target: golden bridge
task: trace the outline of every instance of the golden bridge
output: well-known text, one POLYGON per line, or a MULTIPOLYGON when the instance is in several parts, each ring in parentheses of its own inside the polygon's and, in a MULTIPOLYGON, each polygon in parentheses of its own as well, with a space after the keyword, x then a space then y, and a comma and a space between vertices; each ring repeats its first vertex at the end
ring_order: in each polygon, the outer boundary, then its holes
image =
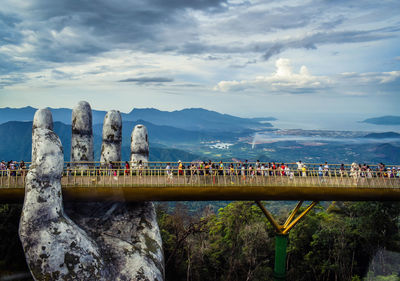
MULTIPOLYGON (((178 201, 245 200, 295 200, 318 201, 400 201, 400 183, 399 172, 395 170, 380 171, 374 167, 369 171, 352 170, 350 165, 344 165, 344 168, 339 165, 329 165, 329 170, 319 170, 320 165, 306 163, 307 171, 298 170, 296 163, 288 163, 286 170, 276 169, 244 169, 242 165, 235 163, 223 163, 223 169, 217 165, 215 169, 203 168, 197 163, 182 163, 187 169, 179 169, 177 163, 157 162, 149 162, 142 166, 125 168, 125 162, 114 163, 112 168, 103 166, 97 163, 66 163, 61 181, 64 200, 85 201, 105 201, 109 200, 134 201, 178 201)), ((0 202, 22 202, 24 197, 24 186, 27 169, 0 170, 0 202)), ((255 163, 248 163, 249 167, 256 167, 255 163)))
MULTIPOLYGON (((329 165, 328 169, 319 164, 306 163, 303 169, 298 169, 296 163, 285 164, 285 169, 262 169, 255 163, 250 163, 246 165, 235 163, 219 163, 212 168, 196 163, 183 163, 147 162, 143 165, 124 166, 129 162, 119 162, 106 166, 96 163, 66 163, 61 180, 62 191, 64 200, 83 201, 171 201, 250 200, 255 201, 275 230, 275 253, 274 280, 286 280, 286 255, 289 231, 320 201, 400 201, 400 172, 399 168, 384 170, 373 167, 367 170, 349 165, 329 165), (297 204, 284 223, 280 224, 267 209, 261 200, 300 200, 297 204), (304 201, 312 201, 306 208, 300 209, 304 201)), ((22 202, 24 198, 24 188, 27 169, 12 170, 0 170, 0 203, 22 202)))
MULTIPOLYGON (((96 162, 77 162, 65 163, 60 180, 64 200, 79 201, 115 201, 126 202, 149 201, 206 201, 217 200, 221 201, 246 200, 255 201, 276 231, 274 276, 275 280, 285 280, 286 272, 286 252, 289 231, 320 201, 400 201, 400 165, 392 165, 387 169, 381 166, 362 167, 354 163, 350 165, 299 163, 291 163, 284 165, 273 166, 256 163, 202 163, 198 161, 187 163, 148 162, 149 149, 147 129, 142 125, 137 125, 131 134, 131 158, 133 162, 107 162, 111 159, 120 159, 122 124, 120 112, 110 111, 104 119, 103 129, 102 160, 108 164, 96 162), (262 200, 291 200, 299 201, 284 223, 280 224, 264 206, 262 200), (300 208, 305 201, 312 201, 305 209, 300 208)), ((72 132, 71 159, 78 161, 85 159, 93 159, 92 120, 90 105, 81 101, 72 113, 72 132)), ((25 192, 25 180, 29 168, 11 165, 5 169, 3 164, 0 171, 0 203, 23 203, 25 192)), ((33 148, 37 142, 46 148, 44 144, 55 144, 54 140, 46 139, 47 134, 52 131, 52 117, 49 109, 40 109, 35 114, 33 125, 33 148)), ((62 148, 54 145, 61 154, 53 153, 61 158, 62 148)), ((33 149, 32 154, 36 156, 37 151, 33 149)), ((41 182, 46 183, 45 177, 41 182)))

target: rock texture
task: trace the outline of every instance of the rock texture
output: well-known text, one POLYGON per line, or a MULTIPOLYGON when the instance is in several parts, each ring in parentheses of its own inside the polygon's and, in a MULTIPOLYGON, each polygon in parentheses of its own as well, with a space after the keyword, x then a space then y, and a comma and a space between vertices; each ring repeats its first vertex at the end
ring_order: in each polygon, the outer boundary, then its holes
MULTIPOLYGON (((109 270, 112 280, 164 280, 164 263, 161 237, 156 218, 154 207, 151 202, 141 203, 120 203, 123 195, 116 192, 114 197, 119 197, 118 201, 111 199, 106 203, 66 203, 66 211, 75 222, 89 234, 100 245, 103 256, 111 266, 109 270)), ((103 124, 102 163, 109 161, 121 161, 121 140, 122 124, 119 112, 115 111, 109 111, 106 116, 103 124)), ((147 129, 145 134, 139 134, 135 139, 137 143, 147 143, 147 129)), ((144 160, 148 161, 148 143, 147 146, 147 156, 144 160)))
POLYGON ((121 153, 122 131, 122 121, 120 112, 115 110, 110 110, 106 115, 104 119, 103 127, 102 140, 101 159, 100 160, 102 164, 117 161, 121 161, 121 153))
POLYGON ((63 209, 61 187, 61 179, 63 168, 63 152, 61 143, 57 135, 52 131, 51 114, 49 119, 49 111, 39 110, 35 116, 33 127, 32 152, 34 156, 31 167, 26 178, 25 196, 22 214, 20 219, 19 234, 30 270, 35 280, 107 280, 103 259, 95 242, 80 228, 66 216, 63 209))
POLYGON ((138 124, 140 125, 136 125, 132 132, 131 137, 131 157, 130 161, 131 161, 133 167, 137 166, 141 160, 144 166, 148 163, 149 152, 149 148, 148 135, 147 128, 143 125, 138 124))
MULTIPOLYGON (((34 116, 32 128, 32 140, 36 139, 35 138, 35 129, 40 128, 44 129, 53 130, 53 121, 51 111, 47 108, 43 108, 45 109, 41 109, 37 110, 34 116)), ((32 162, 34 162, 36 158, 36 150, 32 148, 32 162)))
MULTIPOLYGON (((57 136, 50 130, 51 116, 50 112, 37 112, 38 120, 46 120, 34 122, 33 131, 33 152, 35 159, 27 177, 25 201, 20 223, 20 236, 31 272, 36 280, 137 280, 160 281, 164 280, 164 263, 161 237, 157 222, 153 204, 149 202, 141 203, 123 203, 123 194, 114 194, 119 199, 100 203, 66 203, 64 214, 60 182, 63 164, 62 146, 57 136)), ((121 132, 121 125, 119 113, 110 111, 104 122, 103 135, 105 140, 113 132, 121 132)), ((137 144, 147 143, 147 153, 142 153, 143 160, 148 161, 148 147, 147 130, 140 128, 140 132, 133 138, 137 144)), ((115 156, 114 161, 120 161, 120 145, 114 145, 106 141, 102 145, 110 151, 109 155, 115 156)), ((89 143, 87 149, 93 151, 93 146, 89 143)), ((138 149, 132 144, 136 152, 143 148, 138 149)), ((81 147, 72 147, 80 151, 81 147)), ((77 150, 70 153, 77 155, 77 150)))
MULTIPOLYGON (((86 101, 81 101, 72 111, 72 125, 71 148, 71 162, 78 162, 87 161, 92 162, 94 161, 93 142, 92 117, 92 113, 90 105, 86 101)), ((82 168, 86 168, 89 166, 86 164, 78 163, 73 165, 82 168)))
POLYGON ((124 203, 111 201, 104 203, 90 203, 84 204, 70 203, 66 204, 66 211, 72 219, 92 237, 100 247, 101 254, 107 265, 110 275, 110 280, 132 280, 160 281, 164 280, 164 264, 161 238, 157 222, 153 204, 149 202, 143 203, 124 203))

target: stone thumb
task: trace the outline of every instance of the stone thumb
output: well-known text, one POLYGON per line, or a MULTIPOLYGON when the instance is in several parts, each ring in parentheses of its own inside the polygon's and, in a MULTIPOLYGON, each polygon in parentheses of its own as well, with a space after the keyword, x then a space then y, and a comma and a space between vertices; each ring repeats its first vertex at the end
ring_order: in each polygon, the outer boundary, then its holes
POLYGON ((64 164, 62 146, 59 138, 52 130, 52 120, 50 111, 45 109, 36 112, 33 124, 32 139, 32 164, 26 178, 24 203, 19 226, 19 234, 25 254, 27 263, 35 280, 106 280, 103 261, 96 243, 81 229, 64 214, 62 202, 61 179, 64 164))
POLYGON ((25 195, 24 208, 30 205, 30 216, 45 215, 50 219, 57 217, 62 209, 61 177, 63 171, 64 161, 63 150, 61 142, 57 135, 52 130, 53 126, 51 112, 47 109, 40 109, 35 114, 32 133, 32 164, 26 178, 25 195))

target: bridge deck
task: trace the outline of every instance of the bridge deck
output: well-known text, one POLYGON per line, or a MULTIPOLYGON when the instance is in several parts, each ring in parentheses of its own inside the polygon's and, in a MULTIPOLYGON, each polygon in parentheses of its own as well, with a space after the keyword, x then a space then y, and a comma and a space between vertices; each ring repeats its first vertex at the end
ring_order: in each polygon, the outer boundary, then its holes
MULTIPOLYGON (((384 176, 378 173, 362 176, 358 175, 352 176, 331 171, 321 176, 317 171, 309 171, 305 177, 299 173, 291 173, 291 175, 274 174, 258 175, 243 175, 236 173, 230 175, 225 173, 209 175, 205 174, 199 174, 179 175, 176 170, 173 175, 167 176, 164 170, 160 170, 137 171, 126 173, 122 170, 114 175, 113 171, 90 170, 74 172, 66 171, 61 180, 63 191, 64 199, 68 200, 97 201, 110 200, 133 201, 169 201, 240 200, 312 200, 321 201, 328 200, 373 201, 400 200, 400 178, 384 176)), ((23 173, 13 175, 9 174, 0 176, 0 202, 22 202, 24 195, 24 178, 23 173)))

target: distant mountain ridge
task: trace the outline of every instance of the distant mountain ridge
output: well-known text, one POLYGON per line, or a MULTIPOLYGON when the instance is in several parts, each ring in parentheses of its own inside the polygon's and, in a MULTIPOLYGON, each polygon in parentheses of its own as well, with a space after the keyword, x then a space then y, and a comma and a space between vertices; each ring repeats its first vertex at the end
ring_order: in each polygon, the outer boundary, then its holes
MULTIPOLYGON (((0 145, 0 158, 5 161, 14 160, 21 161, 19 160, 31 161, 32 137, 32 121, 27 122, 11 121, 0 125, 0 134, 1 138, 0 145)), ((152 138, 150 133, 150 161, 178 161, 176 160, 189 161, 200 158, 196 154, 190 153, 180 149, 165 147, 161 144, 155 144, 152 142, 161 139, 170 132, 168 127, 160 126, 156 126, 150 123, 145 123, 151 133, 160 130, 156 138, 152 138)), ((54 124, 54 131, 60 138, 63 148, 65 161, 69 161, 70 157, 71 141, 71 125, 67 125, 61 122, 56 121, 54 124)), ((124 121, 123 129, 122 160, 128 160, 130 156, 130 133, 136 123, 128 124, 124 121)), ((94 126, 94 148, 95 160, 100 160, 102 126, 94 126)), ((187 138, 184 140, 196 138, 196 135, 189 134, 194 132, 186 132, 187 138)), ((184 130, 173 128, 177 130, 178 134, 185 134, 184 130)))
POLYGON ((400 125, 400 116, 393 116, 387 115, 389 116, 384 116, 373 118, 369 118, 362 121, 360 122, 362 123, 366 123, 378 125, 400 125))
POLYGON ((395 138, 400 138, 400 134, 399 133, 391 132, 384 132, 382 133, 371 133, 364 136, 364 138, 373 138, 378 139, 395 138))
MULTIPOLYGON (((272 121, 277 119, 272 117, 258 118, 243 118, 204 109, 200 108, 194 108, 172 111, 163 111, 152 108, 143 108, 139 109, 134 109, 128 113, 121 113, 122 121, 132 121, 143 120, 158 125, 170 126, 182 129, 194 131, 210 131, 219 132, 224 131, 235 132, 249 129, 258 130, 272 127, 271 123, 265 122, 268 120, 272 121)), ((36 109, 32 107, 12 108, 0 108, 0 124, 10 121, 32 121, 36 109)), ((72 110, 67 108, 49 108, 53 115, 53 120, 61 122, 65 124, 71 124, 71 114, 72 110)), ((93 121, 93 125, 102 124, 107 111, 92 110, 93 121)))

